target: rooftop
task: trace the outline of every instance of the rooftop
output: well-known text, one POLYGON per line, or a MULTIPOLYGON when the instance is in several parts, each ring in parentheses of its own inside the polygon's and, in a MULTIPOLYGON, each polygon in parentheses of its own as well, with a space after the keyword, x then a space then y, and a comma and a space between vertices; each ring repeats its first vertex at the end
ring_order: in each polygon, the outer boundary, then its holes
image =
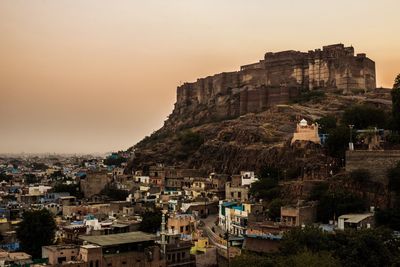
POLYGON ((48 246, 44 246, 42 247, 52 251, 57 251, 67 249, 79 249, 79 246, 75 245, 70 245, 66 244, 68 245, 56 245, 48 246))
POLYGON ((344 219, 346 223, 358 223, 365 219, 370 217, 374 215, 373 213, 367 213, 365 214, 347 214, 339 216, 339 219, 344 219))
POLYGON ((147 241, 152 241, 156 240, 156 235, 154 234, 150 234, 138 231, 134 232, 132 232, 117 234, 106 235, 94 236, 79 236, 80 239, 89 243, 101 246, 108 246, 125 244, 142 242, 147 241))

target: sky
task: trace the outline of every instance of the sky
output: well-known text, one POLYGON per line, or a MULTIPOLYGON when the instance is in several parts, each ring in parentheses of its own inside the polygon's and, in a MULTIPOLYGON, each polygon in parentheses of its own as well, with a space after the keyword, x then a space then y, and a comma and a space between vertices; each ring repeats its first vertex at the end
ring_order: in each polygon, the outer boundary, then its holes
POLYGON ((377 86, 391 87, 396 74, 400 72, 400 24, 398 20, 400 0, 339 0, 335 1, 309 0, 296 1, 288 0, 271 1, 265 0, 145 0, 141 1, 129 0, 0 0, 0 153, 91 153, 116 151, 128 148, 162 126, 164 121, 171 112, 176 98, 176 87, 181 83, 221 72, 238 70, 240 66, 260 60, 267 51, 297 50, 306 51, 337 43, 354 46, 356 52, 363 52, 376 62, 377 86))

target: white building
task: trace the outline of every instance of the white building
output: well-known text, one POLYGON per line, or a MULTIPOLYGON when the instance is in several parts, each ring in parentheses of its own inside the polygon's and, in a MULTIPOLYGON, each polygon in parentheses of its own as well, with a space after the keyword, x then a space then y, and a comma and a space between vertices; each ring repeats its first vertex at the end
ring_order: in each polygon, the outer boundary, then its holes
POLYGON ((32 186, 28 188, 29 195, 34 195, 36 196, 43 195, 53 187, 49 186, 40 185, 38 186, 32 186))
POLYGON ((149 184, 150 184, 150 177, 148 176, 134 176, 134 181, 138 183, 149 184))
POLYGON ((374 213, 366 213, 364 214, 348 214, 342 215, 338 217, 338 227, 340 230, 344 230, 349 228, 360 229, 366 228, 370 228, 374 226, 374 213))
POLYGON ((253 171, 241 171, 240 176, 241 174, 241 185, 243 186, 250 185, 254 182, 258 181, 258 179, 253 171))

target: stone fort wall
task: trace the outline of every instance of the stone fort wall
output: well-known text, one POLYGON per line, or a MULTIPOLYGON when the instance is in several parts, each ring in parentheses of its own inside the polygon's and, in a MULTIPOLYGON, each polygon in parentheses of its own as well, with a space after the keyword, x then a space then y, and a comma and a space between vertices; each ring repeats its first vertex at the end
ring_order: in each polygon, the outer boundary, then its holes
POLYGON ((260 112, 274 105, 286 103, 305 89, 310 90, 321 88, 337 88, 346 91, 353 89, 371 90, 376 88, 375 75, 375 63, 363 54, 354 55, 354 47, 346 47, 342 44, 337 44, 306 52, 302 52, 290 50, 274 53, 268 52, 259 62, 241 66, 240 71, 226 72, 203 78, 191 83, 185 83, 177 88, 177 99, 174 110, 167 123, 173 124, 174 119, 180 118, 185 115, 202 111, 217 118, 236 117, 251 112, 260 112))
POLYGON ((371 174, 373 181, 378 182, 385 184, 388 184, 387 173, 388 169, 393 168, 400 160, 400 150, 375 151, 357 150, 352 151, 346 151, 346 171, 349 172, 359 169, 363 169, 368 170, 371 174))

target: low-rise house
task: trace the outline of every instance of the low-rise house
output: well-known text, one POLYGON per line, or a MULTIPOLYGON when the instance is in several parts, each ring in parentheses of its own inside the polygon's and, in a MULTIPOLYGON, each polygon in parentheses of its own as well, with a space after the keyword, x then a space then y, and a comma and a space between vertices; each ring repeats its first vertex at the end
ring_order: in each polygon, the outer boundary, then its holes
POLYGON ((191 235, 196 229, 196 221, 193 215, 187 214, 174 214, 168 218, 167 225, 167 230, 176 233, 183 235, 191 235))
POLYGON ((195 267, 196 263, 194 255, 191 255, 190 253, 192 245, 191 241, 185 241, 181 239, 179 234, 171 233, 165 233, 166 243, 165 250, 166 266, 171 267, 175 267, 179 266, 186 267, 195 267))
POLYGON ((82 236, 79 238, 87 244, 82 246, 81 245, 80 253, 82 261, 89 263, 89 266, 136 266, 161 267, 165 266, 165 261, 161 255, 160 247, 155 243, 156 239, 156 235, 142 232, 131 232, 127 233, 96 236, 82 236))
POLYGON ((258 181, 258 179, 253 171, 241 171, 240 175, 241 179, 241 185, 244 186, 248 186, 257 181, 258 181))
POLYGON ((32 256, 26 253, 22 252, 9 252, 2 250, 0 252, 0 266, 29 266, 32 262, 32 256))
POLYGON ((243 236, 246 232, 248 224, 249 215, 252 213, 258 212, 260 208, 260 205, 246 203, 228 202, 220 201, 219 206, 219 217, 218 221, 219 225, 224 231, 228 231, 231 234, 237 236, 243 236))
POLYGON ((49 246, 43 246, 42 249, 42 258, 46 258, 48 263, 49 264, 53 266, 55 265, 62 264, 69 262, 74 262, 78 260, 79 256, 79 246, 77 245, 53 245, 49 246))
POLYGON ((338 229, 343 230, 350 228, 357 229, 371 228, 374 227, 375 223, 374 213, 366 213, 362 214, 348 214, 342 215, 338 217, 338 229))
POLYGON ((142 176, 134 176, 133 178, 136 183, 147 184, 147 185, 150 184, 150 177, 148 176, 144 176, 140 175, 142 176))
POLYGON ((313 203, 311 203, 307 205, 287 206, 281 207, 281 224, 288 226, 294 226, 292 227, 311 224, 315 222, 316 220, 316 205, 313 203))

